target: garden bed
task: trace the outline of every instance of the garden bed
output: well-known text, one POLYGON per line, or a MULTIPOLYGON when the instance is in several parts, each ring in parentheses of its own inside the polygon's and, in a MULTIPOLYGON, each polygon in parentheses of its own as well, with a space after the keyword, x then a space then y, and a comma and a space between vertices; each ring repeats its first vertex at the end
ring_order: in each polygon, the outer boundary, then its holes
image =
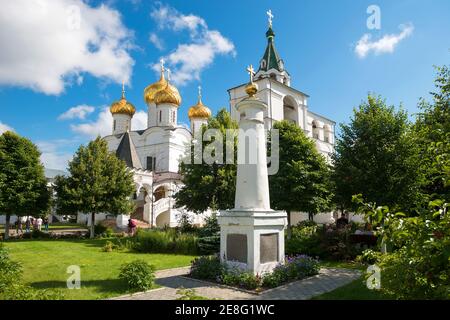
POLYGON ((319 274, 320 266, 319 261, 305 255, 295 255, 297 256, 287 257, 284 264, 280 264, 270 273, 262 275, 255 275, 239 268, 235 267, 230 267, 220 261, 219 257, 215 256, 205 256, 197 258, 192 262, 189 277, 195 279, 235 289, 242 290, 246 292, 256 294, 275 288, 319 274))

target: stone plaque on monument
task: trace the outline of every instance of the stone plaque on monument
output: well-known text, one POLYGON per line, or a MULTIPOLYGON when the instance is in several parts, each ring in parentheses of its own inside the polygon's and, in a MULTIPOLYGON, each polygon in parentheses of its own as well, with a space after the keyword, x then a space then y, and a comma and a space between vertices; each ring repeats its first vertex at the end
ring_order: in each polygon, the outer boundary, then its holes
POLYGON ((260 239, 260 263, 265 263, 278 261, 279 250, 278 247, 278 234, 274 233, 275 234, 261 234, 260 239))
POLYGON ((247 236, 242 234, 228 234, 227 239, 227 260, 230 261, 239 261, 237 262, 247 263, 247 236))

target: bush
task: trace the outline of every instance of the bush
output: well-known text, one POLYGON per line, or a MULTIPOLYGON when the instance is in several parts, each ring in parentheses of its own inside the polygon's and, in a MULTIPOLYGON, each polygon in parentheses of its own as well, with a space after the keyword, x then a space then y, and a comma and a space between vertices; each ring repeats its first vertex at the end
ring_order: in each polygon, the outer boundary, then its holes
POLYGON ((235 286, 250 290, 254 290, 261 286, 261 277, 257 275, 256 276, 252 273, 247 272, 242 270, 238 268, 232 268, 223 273, 220 278, 220 282, 226 285, 235 286))
POLYGON ((215 254, 220 251, 220 227, 218 223, 217 218, 211 216, 211 217, 206 218, 204 226, 199 230, 199 234, 198 245, 200 253, 206 255, 215 254))
POLYGON ((381 252, 378 252, 371 249, 367 249, 363 251, 361 255, 359 255, 356 259, 356 261, 361 263, 366 264, 372 265, 379 262, 382 256, 381 252))
POLYGON ((215 256, 203 256, 198 258, 197 258, 192 261, 191 266, 190 274, 193 278, 216 281, 222 276, 226 269, 225 265, 222 264, 219 257, 215 256))
POLYGON ((311 276, 318 274, 320 269, 319 263, 317 260, 305 255, 296 255, 298 256, 288 257, 286 260, 285 264, 280 265, 275 268, 272 273, 265 275, 262 280, 262 285, 265 287, 273 288, 290 281, 300 280, 305 278, 311 276))
POLYGON ((139 291, 143 291, 151 289, 154 283, 155 276, 154 273, 155 269, 154 266, 150 265, 144 260, 135 260, 135 261, 121 265, 120 271, 119 278, 123 280, 127 283, 129 289, 139 291))
POLYGON ((17 282, 22 276, 22 268, 21 264, 10 259, 8 250, 4 246, 1 242, 0 244, 0 293, 5 291, 8 288, 17 282))
POLYGON ((26 233, 25 232, 22 236, 23 239, 47 239, 51 237, 50 233, 45 232, 41 231, 35 229, 30 232, 26 233))
POLYGON ((134 238, 134 243, 133 247, 137 252, 152 253, 169 253, 190 254, 194 255, 198 253, 197 237, 192 234, 182 234, 178 233, 173 229, 163 231, 159 230, 151 230, 149 231, 139 230, 134 238))

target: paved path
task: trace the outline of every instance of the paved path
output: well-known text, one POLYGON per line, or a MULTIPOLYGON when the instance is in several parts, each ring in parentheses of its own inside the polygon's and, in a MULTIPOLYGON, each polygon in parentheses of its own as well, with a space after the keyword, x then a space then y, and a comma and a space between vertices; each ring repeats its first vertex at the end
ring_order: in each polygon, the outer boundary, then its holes
POLYGON ((156 273, 156 283, 163 287, 143 293, 140 293, 113 298, 115 300, 174 300, 180 297, 176 292, 180 287, 194 289, 197 295, 211 299, 236 300, 306 300, 318 295, 328 292, 347 284, 359 278, 361 274, 359 271, 347 269, 321 269, 318 275, 299 281, 294 282, 283 286, 256 294, 219 285, 203 281, 185 277, 189 272, 189 267, 182 268, 163 270, 156 273))

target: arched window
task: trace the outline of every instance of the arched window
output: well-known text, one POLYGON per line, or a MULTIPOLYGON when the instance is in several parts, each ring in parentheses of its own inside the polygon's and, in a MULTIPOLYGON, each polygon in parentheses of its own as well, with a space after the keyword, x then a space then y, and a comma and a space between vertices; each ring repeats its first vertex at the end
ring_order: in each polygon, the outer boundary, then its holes
POLYGON ((298 124, 298 116, 299 109, 297 104, 294 98, 290 96, 286 96, 283 100, 283 119, 293 123, 298 124))
POLYGON ((162 120, 162 112, 160 109, 159 116, 159 121, 161 124, 162 120))
POLYGON ((315 139, 319 139, 319 130, 317 122, 314 120, 312 123, 312 130, 313 138, 315 139))
POLYGON ((324 141, 328 143, 332 143, 332 133, 333 135, 332 129, 330 125, 325 125, 324 128, 324 141))

